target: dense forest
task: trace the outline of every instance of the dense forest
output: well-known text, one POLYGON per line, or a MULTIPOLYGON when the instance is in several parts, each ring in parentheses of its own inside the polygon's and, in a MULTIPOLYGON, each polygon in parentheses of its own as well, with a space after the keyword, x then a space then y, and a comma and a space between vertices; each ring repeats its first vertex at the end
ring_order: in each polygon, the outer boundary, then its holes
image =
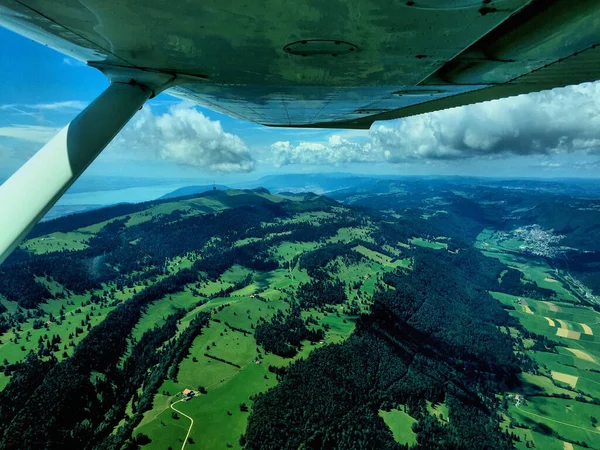
POLYGON ((375 294, 372 314, 362 317, 353 336, 343 344, 331 345, 316 351, 306 360, 297 362, 288 368, 280 384, 256 400, 245 438, 247 449, 282 448, 402 448, 391 438, 377 410, 405 406, 413 417, 418 417, 418 448, 459 448, 470 449, 493 448, 512 448, 511 438, 499 430, 494 413, 494 393, 517 382, 516 377, 520 369, 509 338, 497 328, 508 323, 509 316, 487 292, 490 287, 498 288, 498 277, 505 266, 473 250, 465 249, 457 254, 420 250, 416 253, 413 273, 408 274, 401 271, 384 276, 385 287, 375 294), (425 400, 436 402, 446 401, 450 411, 449 425, 441 426, 425 412, 425 400))
MULTIPOLYGON (((211 247, 205 257, 198 260, 196 268, 207 272, 214 278, 234 264, 242 262, 249 267, 259 270, 271 270, 278 265, 268 257, 268 247, 285 239, 300 241, 323 240, 336 233, 345 218, 347 226, 356 223, 357 219, 348 214, 317 226, 308 223, 272 225, 263 229, 260 223, 285 218, 298 209, 295 205, 283 205, 265 200, 255 202, 251 205, 228 209, 214 214, 184 216, 180 209, 132 227, 125 227, 130 216, 112 220, 90 239, 89 248, 79 251, 62 251, 39 255, 16 256, 0 267, 0 294, 26 308, 32 308, 40 303, 53 298, 53 294, 39 282, 39 278, 51 278, 64 286, 67 292, 80 293, 99 288, 101 283, 114 282, 131 284, 131 278, 122 275, 141 270, 162 269, 167 259, 195 251, 218 238, 221 244, 211 247), (263 236, 269 233, 281 233, 290 231, 290 235, 240 247, 232 247, 233 242, 239 239, 263 236)), ((329 205, 329 201, 321 202, 317 200, 301 206, 303 211, 318 210, 329 205)), ((104 209, 82 215, 102 218, 111 217, 104 209)), ((110 207, 109 212, 116 214, 123 212, 118 207, 110 207)), ((57 219, 48 223, 62 223, 63 219, 57 219)), ((54 226, 42 224, 43 230, 54 226)), ((74 220, 80 220, 76 214, 74 220)))
POLYGON ((274 353, 280 356, 289 358, 295 356, 304 341, 316 342, 322 340, 324 336, 323 329, 314 330, 310 329, 300 316, 300 310, 298 306, 294 306, 289 314, 285 315, 279 310, 270 321, 256 327, 255 334, 257 344, 262 345, 265 351, 274 353))

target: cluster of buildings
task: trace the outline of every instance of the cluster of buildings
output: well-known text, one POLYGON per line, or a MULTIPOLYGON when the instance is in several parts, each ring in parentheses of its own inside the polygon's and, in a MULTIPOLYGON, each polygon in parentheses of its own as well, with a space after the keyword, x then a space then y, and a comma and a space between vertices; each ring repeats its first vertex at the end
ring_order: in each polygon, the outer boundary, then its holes
POLYGON ((507 398, 512 401, 515 406, 518 407, 522 404, 525 405, 527 404, 527 400, 526 400, 525 396, 524 396, 520 394, 509 394, 508 393, 507 398))
POLYGON ((196 394, 196 393, 194 390, 188 389, 187 388, 183 390, 183 397, 185 401, 187 401, 193 398, 196 394))

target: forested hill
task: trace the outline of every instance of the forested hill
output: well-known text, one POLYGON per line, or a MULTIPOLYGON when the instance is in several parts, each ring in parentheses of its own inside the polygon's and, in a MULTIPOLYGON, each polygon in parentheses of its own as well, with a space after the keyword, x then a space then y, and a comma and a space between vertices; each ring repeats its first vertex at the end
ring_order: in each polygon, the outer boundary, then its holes
POLYGON ((212 191, 197 195, 130 205, 120 205, 64 217, 39 224, 33 231, 30 236, 0 269, 0 294, 24 307, 31 307, 55 296, 48 284, 41 281, 40 277, 55 280, 72 293, 81 294, 108 282, 123 282, 123 275, 144 266, 152 266, 157 271, 166 264, 169 258, 196 250, 221 232, 217 229, 230 221, 239 222, 230 224, 232 232, 246 226, 245 220, 253 218, 259 222, 261 214, 271 217, 283 214, 285 209, 281 204, 289 202, 286 198, 265 192, 232 190, 228 191, 212 191))
POLYGON ((226 186, 222 185, 194 185, 192 186, 188 186, 181 188, 175 190, 160 197, 160 199, 169 199, 184 196, 195 195, 214 190, 225 190, 230 189, 226 186))
POLYGON ((500 426, 497 394, 520 383, 519 372, 533 363, 518 348, 514 333, 522 328, 489 292, 548 301, 558 295, 495 258, 486 257, 464 239, 476 223, 467 207, 449 231, 415 211, 374 211, 346 205, 316 194, 273 194, 259 187, 253 190, 220 190, 135 205, 122 205, 62 218, 39 225, 0 272, 0 449, 136 449, 196 448, 359 449, 384 448, 513 448, 514 434, 500 426))
POLYGON ((281 201, 285 199, 277 196, 256 198, 254 190, 230 190, 224 191, 219 189, 198 193, 185 193, 174 198, 169 193, 167 198, 134 204, 126 203, 81 213, 71 215, 40 223, 36 225, 30 234, 30 238, 44 235, 59 231, 63 232, 75 230, 80 228, 143 211, 147 212, 146 216, 151 216, 163 214, 167 211, 184 210, 199 213, 213 212, 219 210, 267 200, 276 201, 281 201))
POLYGON ((331 197, 346 204, 368 208, 422 220, 422 225, 429 230, 443 229, 443 235, 474 244, 485 230, 496 230, 503 233, 503 241, 521 241, 522 247, 512 247, 511 251, 548 259, 551 266, 555 266, 582 283, 595 294, 600 296, 600 192, 594 180, 477 180, 457 177, 453 178, 374 180, 368 185, 363 184, 329 193, 331 197))

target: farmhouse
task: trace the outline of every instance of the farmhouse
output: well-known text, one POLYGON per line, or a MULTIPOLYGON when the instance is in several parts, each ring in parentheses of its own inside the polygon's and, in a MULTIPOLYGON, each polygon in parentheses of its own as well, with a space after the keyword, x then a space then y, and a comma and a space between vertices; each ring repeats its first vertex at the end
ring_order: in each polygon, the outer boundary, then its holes
POLYGON ((515 406, 519 407, 521 404, 526 405, 527 403, 525 396, 519 394, 515 394, 514 398, 514 402, 515 406))
POLYGON ((183 391, 184 400, 190 400, 195 395, 195 391, 186 388, 183 391))

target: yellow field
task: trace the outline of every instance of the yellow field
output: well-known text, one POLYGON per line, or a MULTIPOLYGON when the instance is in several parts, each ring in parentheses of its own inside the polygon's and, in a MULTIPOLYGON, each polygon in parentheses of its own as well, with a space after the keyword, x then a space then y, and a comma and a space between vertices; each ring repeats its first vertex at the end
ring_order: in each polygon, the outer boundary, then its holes
POLYGON ((520 303, 523 308, 524 312, 528 314, 534 314, 534 312, 528 305, 527 301, 519 297, 518 299, 520 303))
POLYGON ((547 317, 544 316, 544 317, 548 322, 549 326, 554 327, 555 327, 555 322, 551 318, 547 317))
POLYGON ((595 363, 598 362, 591 355, 586 352, 582 351, 582 350, 570 348, 565 349, 572 353, 578 358, 587 361, 595 363))
MULTIPOLYGON (((543 303, 547 305, 550 311, 555 312, 559 312, 560 310, 560 308, 553 303, 548 301, 543 301, 543 303)), ((556 281, 554 280, 553 280, 551 281, 556 281)))
POLYGON ((564 446, 564 450, 574 450, 573 444, 572 444, 568 442, 563 442, 564 446))
POLYGON ((580 324, 581 328, 582 327, 584 334, 589 335, 593 335, 593 331, 592 330, 590 326, 589 328, 589 325, 581 323, 580 324))
POLYGON ((581 333, 563 328, 558 328, 556 334, 556 336, 563 337, 576 340, 579 340, 581 336, 581 333))
POLYGON ((575 388, 579 377, 566 374, 554 371, 551 371, 551 375, 554 380, 562 382, 566 384, 567 384, 573 388, 575 388))
POLYGON ((569 327, 565 321, 560 319, 556 319, 556 320, 560 325, 561 328, 566 329, 567 329, 568 331, 569 327))

